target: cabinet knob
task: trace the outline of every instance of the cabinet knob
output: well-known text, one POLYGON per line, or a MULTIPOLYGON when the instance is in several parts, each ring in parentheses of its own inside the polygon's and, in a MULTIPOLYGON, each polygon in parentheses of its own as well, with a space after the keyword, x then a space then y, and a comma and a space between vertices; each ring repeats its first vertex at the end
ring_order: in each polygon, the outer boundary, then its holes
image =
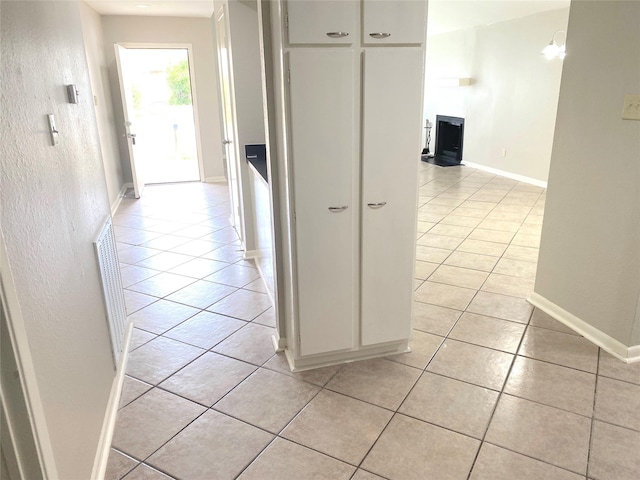
POLYGON ((223 145, 231 144, 232 142, 231 140, 225 139, 222 142, 223 145))
POLYGON ((343 38, 349 35, 349 33, 347 32, 337 31, 339 32, 327 32, 326 35, 331 38, 343 38))
POLYGON ((386 205, 388 203, 386 202, 379 202, 375 203, 368 203, 367 205, 371 208, 380 208, 386 205))
POLYGON ((328 207, 328 210, 335 213, 344 211, 345 210, 349 207, 347 206, 341 206, 337 207, 328 207))
POLYGON ((374 32, 369 34, 372 38, 379 39, 383 39, 387 38, 391 36, 391 33, 379 32, 374 32))

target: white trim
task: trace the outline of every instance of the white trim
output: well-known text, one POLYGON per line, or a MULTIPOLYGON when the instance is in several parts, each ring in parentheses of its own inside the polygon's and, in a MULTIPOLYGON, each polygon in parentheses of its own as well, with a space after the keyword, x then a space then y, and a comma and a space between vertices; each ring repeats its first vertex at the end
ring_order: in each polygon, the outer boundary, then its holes
POLYGON ((127 42, 118 42, 117 44, 127 49, 186 49, 188 57, 192 102, 194 121, 199 173, 199 180, 205 179, 204 166, 204 162, 201 143, 199 114, 198 111, 198 103, 196 93, 195 74, 193 54, 193 45, 190 43, 149 43, 127 42))
POLYGON ((574 315, 537 293, 532 293, 527 300, 530 303, 589 340, 615 357, 627 363, 631 363, 640 362, 640 345, 632 346, 629 347, 574 315))
POLYGON ((247 260, 252 259, 259 257, 260 253, 258 250, 245 250, 243 255, 243 259, 247 260))
POLYGON ((122 200, 126 193, 127 189, 132 188, 133 188, 133 183, 129 182, 124 184, 123 185, 118 195, 118 196, 111 206, 111 214, 113 217, 116 213, 120 205, 122 200))
POLYGON ((285 339, 283 339, 275 335, 272 335, 271 338, 275 353, 280 353, 284 351, 286 347, 286 343, 285 339))
POLYGON ((6 320, 10 338, 12 342, 21 385, 25 399, 26 407, 29 413, 31 426, 44 480, 53 480, 59 478, 43 405, 40 395, 35 370, 32 359, 25 324, 12 275, 3 235, 0 229, 0 286, 2 296, 6 304, 6 320))
POLYGON ((193 48, 192 44, 188 44, 187 48, 190 76, 190 83, 192 100, 192 104, 196 141, 196 145, 198 161, 199 175, 201 182, 204 177, 205 179, 204 165, 204 161, 201 142, 201 138, 199 114, 198 104, 196 92, 196 87, 195 64, 193 57, 193 48))
POLYGON ((3 459, 6 463, 6 467, 10 478, 22 479, 26 478, 23 465, 25 457, 21 457, 17 451, 18 441, 19 441, 15 432, 13 423, 9 421, 10 417, 7 404, 4 393, 0 384, 0 421, 2 422, 0 425, 0 432, 1 438, 0 443, 2 450, 3 459))
POLYGON ((324 353, 302 358, 295 358, 294 354, 287 346, 284 352, 290 368, 292 372, 299 372, 327 366, 336 365, 353 361, 357 361, 397 354, 406 353, 411 351, 408 345, 408 340, 399 342, 395 342, 363 348, 359 350, 352 351, 352 350, 335 353, 324 353))
POLYGON ((225 183, 228 181, 227 180, 225 176, 214 176, 210 177, 206 177, 204 181, 207 183, 219 183, 223 182, 225 183))
POLYGON ((544 188, 547 188, 547 182, 518 174, 490 167, 480 164, 469 162, 463 160, 465 165, 476 169, 481 170, 508 178, 515 180, 544 188))
POLYGON ((103 480, 105 475, 118 411, 129 353, 129 347, 133 329, 133 322, 130 321, 127 327, 124 340, 122 353, 115 377, 113 381, 101 432, 91 477, 92 480, 103 480))

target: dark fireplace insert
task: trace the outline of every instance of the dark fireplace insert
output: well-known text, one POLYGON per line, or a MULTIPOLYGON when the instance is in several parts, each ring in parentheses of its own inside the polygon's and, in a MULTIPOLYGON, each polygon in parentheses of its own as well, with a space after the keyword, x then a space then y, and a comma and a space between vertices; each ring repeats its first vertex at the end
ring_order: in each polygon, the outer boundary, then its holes
POLYGON ((463 150, 464 126, 464 119, 459 117, 436 115, 436 129, 435 156, 426 158, 424 154, 422 160, 442 166, 450 166, 461 165, 463 150))

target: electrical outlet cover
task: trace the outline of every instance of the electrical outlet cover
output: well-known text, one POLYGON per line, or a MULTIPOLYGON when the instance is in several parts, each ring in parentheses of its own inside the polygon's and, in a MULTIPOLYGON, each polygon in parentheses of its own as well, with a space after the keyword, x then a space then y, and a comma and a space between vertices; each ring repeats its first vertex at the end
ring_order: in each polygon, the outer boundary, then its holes
POLYGON ((624 103, 622 115, 622 119, 636 120, 640 120, 640 94, 627 94, 624 98, 624 103))

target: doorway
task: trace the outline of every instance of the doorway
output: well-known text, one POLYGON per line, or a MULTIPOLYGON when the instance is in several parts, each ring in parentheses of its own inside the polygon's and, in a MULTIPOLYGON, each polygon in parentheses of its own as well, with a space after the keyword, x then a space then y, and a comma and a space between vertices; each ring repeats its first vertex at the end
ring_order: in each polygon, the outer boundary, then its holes
POLYGON ((226 167, 231 199, 231 213, 232 221, 239 233, 242 241, 246 245, 247 240, 242 216, 243 212, 241 190, 242 192, 238 163, 240 156, 236 142, 237 134, 237 122, 235 106, 235 92, 233 91, 232 68, 230 52, 231 48, 228 32, 228 4, 222 3, 216 13, 216 27, 218 51, 219 75, 224 137, 223 142, 226 161, 226 167))
POLYGON ((131 163, 134 184, 139 186, 136 197, 140 196, 144 185, 196 181, 201 181, 202 162, 200 153, 194 87, 192 79, 193 69, 189 48, 139 47, 117 44, 117 55, 119 59, 121 90, 123 94, 123 103, 131 163))

